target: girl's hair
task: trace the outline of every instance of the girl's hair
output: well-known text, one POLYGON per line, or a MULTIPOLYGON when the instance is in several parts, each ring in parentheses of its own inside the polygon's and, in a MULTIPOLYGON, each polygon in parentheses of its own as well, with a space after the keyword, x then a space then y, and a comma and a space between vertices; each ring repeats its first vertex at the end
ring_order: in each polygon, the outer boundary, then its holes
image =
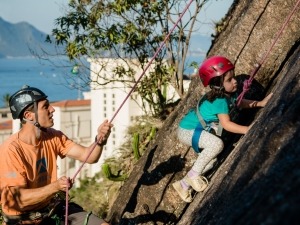
POLYGON ((211 79, 209 84, 211 89, 206 95, 206 98, 209 102, 213 102, 215 99, 220 98, 224 98, 225 96, 225 90, 223 86, 224 77, 226 73, 224 75, 215 77, 211 79))

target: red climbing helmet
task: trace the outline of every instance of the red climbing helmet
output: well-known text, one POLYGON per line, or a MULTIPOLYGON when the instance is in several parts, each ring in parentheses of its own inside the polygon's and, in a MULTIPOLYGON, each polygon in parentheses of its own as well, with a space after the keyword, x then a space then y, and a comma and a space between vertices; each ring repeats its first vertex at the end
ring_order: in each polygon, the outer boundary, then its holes
POLYGON ((234 65, 226 58, 222 56, 212 56, 204 61, 199 68, 199 75, 204 87, 207 87, 209 84, 212 78, 223 75, 224 74, 228 71, 234 69, 234 65))

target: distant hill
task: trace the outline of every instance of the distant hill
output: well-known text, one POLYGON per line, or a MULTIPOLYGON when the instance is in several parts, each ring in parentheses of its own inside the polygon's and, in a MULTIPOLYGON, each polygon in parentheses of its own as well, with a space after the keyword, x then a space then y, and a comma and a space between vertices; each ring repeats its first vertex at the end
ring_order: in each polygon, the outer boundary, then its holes
POLYGON ((44 33, 38 30, 34 27, 28 23, 22 22, 15 24, 10 23, 4 20, 0 16, 0 57, 17 57, 32 56, 32 51, 37 52, 41 52, 43 49, 50 53, 55 53, 55 48, 54 44, 50 44, 45 42, 47 34, 44 33))
MULTIPOLYGON (((14 24, 8 22, 4 20, 0 17, 0 58, 5 57, 17 57, 32 56, 32 50, 35 52, 41 53, 43 48, 47 53, 55 54, 57 50, 54 45, 45 42, 47 34, 40 31, 33 26, 26 22, 22 22, 14 24)), ((196 34, 191 37, 189 51, 189 57, 204 57, 211 44, 211 38, 207 36, 203 36, 198 34, 196 34)))

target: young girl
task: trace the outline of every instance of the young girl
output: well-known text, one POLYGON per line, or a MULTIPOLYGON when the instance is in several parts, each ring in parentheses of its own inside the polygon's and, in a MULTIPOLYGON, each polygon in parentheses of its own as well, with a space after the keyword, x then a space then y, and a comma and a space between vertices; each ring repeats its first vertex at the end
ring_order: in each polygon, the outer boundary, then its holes
MULTIPOLYGON (((201 175, 211 169, 216 161, 216 156, 224 149, 223 141, 213 133, 220 133, 221 128, 230 132, 240 134, 244 134, 249 130, 249 126, 245 126, 239 125, 231 121, 229 114, 231 109, 235 106, 235 102, 237 97, 237 82, 234 76, 234 66, 227 58, 220 56, 213 56, 204 61, 199 70, 199 75, 204 87, 210 86, 211 90, 202 99, 195 110, 190 110, 179 123, 178 134, 179 141, 194 148, 198 155, 197 159, 190 170, 184 178, 174 183, 172 185, 184 202, 192 202, 192 197, 191 193, 193 189, 198 192, 202 191, 207 187, 208 183, 207 179, 201 175)), ((244 99, 241 102, 239 108, 264 107, 270 98, 272 94, 270 94, 261 101, 248 100, 244 99)))

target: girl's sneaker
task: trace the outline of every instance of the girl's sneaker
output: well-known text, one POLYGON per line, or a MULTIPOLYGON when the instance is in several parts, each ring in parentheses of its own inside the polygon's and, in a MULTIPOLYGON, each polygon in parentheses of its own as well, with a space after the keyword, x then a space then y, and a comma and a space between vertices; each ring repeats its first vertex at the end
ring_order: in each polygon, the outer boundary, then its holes
POLYGON ((208 185, 208 180, 203 176, 198 176, 192 177, 192 178, 187 175, 186 175, 184 179, 186 183, 190 185, 195 191, 200 192, 205 190, 208 185))
POLYGON ((190 188, 187 190, 183 189, 183 187, 181 185, 180 181, 176 181, 176 182, 172 184, 173 187, 181 198, 182 200, 188 203, 192 202, 193 198, 192 197, 192 190, 190 188))

